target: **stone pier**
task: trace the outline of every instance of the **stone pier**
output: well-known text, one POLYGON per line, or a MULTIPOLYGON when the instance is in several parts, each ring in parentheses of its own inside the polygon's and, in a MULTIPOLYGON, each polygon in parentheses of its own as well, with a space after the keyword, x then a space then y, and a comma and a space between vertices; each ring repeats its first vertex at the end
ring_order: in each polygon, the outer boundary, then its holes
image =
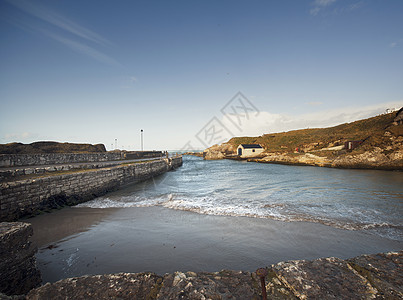
POLYGON ((160 158, 153 160, 124 163, 109 167, 58 172, 52 172, 52 174, 41 174, 30 177, 17 180, 2 182, 0 184, 0 221, 14 221, 26 216, 34 215, 41 211, 57 208, 67 205, 74 205, 103 195, 109 192, 120 188, 126 185, 154 177, 176 168, 182 165, 182 156, 168 158, 160 158))

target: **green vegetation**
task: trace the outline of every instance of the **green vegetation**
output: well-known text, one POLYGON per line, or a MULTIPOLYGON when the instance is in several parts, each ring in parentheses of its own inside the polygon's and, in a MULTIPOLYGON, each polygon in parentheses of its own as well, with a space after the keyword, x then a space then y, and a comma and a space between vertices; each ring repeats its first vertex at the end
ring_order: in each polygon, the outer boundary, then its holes
POLYGON ((364 150, 370 149, 376 146, 381 147, 390 142, 390 138, 384 135, 386 129, 394 136, 403 135, 403 125, 391 126, 396 113, 390 113, 366 119, 327 128, 320 128, 297 130, 287 132, 268 134, 257 137, 235 137, 227 142, 235 147, 242 143, 257 143, 263 146, 267 152, 293 152, 297 148, 304 151, 310 151, 328 147, 343 145, 346 141, 365 140, 361 147, 364 150))

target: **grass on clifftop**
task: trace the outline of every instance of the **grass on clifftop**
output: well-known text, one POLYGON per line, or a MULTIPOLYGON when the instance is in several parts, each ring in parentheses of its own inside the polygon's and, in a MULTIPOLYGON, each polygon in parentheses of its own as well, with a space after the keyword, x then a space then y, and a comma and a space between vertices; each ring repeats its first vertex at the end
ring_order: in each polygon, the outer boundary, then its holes
MULTIPOLYGON (((227 142, 236 148, 240 144, 248 144, 257 143, 263 146, 267 152, 293 152, 297 147, 306 151, 315 150, 338 145, 342 145, 347 141, 362 140, 367 139, 362 146, 364 148, 370 148, 376 146, 380 147, 391 139, 384 136, 385 130, 392 123, 396 113, 395 112, 361 120, 326 128, 318 128, 298 130, 280 133, 267 134, 257 137, 235 137, 227 142)), ((395 136, 403 135, 403 125, 392 126, 387 129, 395 136)))

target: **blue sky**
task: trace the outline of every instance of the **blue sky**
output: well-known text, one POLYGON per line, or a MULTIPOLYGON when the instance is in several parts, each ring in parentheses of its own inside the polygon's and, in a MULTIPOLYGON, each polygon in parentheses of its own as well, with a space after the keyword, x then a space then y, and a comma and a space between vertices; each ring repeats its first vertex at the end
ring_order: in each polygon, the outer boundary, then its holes
POLYGON ((41 1, 0 0, 0 143, 46 141, 103 143, 111 150, 117 138, 119 149, 140 150, 140 130, 144 129, 144 145, 146 150, 159 149, 203 148, 232 136, 253 135, 303 128, 328 126, 376 115, 388 109, 403 107, 403 0, 366 0, 252 1, 109 1, 97 0, 41 1), (243 103, 252 103, 255 110, 233 111, 231 116, 221 109, 239 92, 243 94, 243 103), (208 139, 204 130, 214 124, 213 132, 221 132, 220 139, 208 139), (234 124, 234 116, 241 122, 234 124))

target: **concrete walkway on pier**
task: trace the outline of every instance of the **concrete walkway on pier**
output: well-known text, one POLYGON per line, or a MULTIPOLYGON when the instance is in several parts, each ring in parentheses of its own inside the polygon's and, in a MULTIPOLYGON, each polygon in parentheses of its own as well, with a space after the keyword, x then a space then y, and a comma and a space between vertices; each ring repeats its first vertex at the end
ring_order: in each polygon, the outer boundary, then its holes
POLYGON ((0 181, 12 181, 18 179, 18 177, 26 175, 40 175, 48 172, 67 171, 77 169, 96 169, 115 166, 123 164, 127 164, 131 163, 147 161, 158 160, 165 158, 165 157, 150 158, 146 158, 126 160, 105 161, 93 162, 82 162, 72 163, 52 164, 42 165, 26 166, 0 167, 0 181))
POLYGON ((140 161, 158 160, 166 157, 164 156, 165 157, 149 158, 134 159, 128 160, 117 160, 111 161, 89 162, 82 162, 72 163, 52 164, 44 165, 28 166, 24 166, 4 167, 0 167, 0 171, 10 171, 14 170, 32 168, 32 169, 39 168, 57 167, 72 166, 78 167, 88 165, 110 166, 125 163, 140 161))

